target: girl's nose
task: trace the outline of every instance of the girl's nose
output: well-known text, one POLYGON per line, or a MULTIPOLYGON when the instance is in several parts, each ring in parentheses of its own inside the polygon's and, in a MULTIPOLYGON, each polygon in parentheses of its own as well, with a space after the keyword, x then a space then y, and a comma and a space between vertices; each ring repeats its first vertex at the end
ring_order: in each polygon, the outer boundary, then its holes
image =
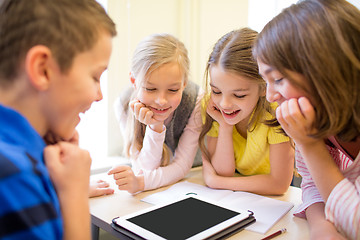
POLYGON ((156 99, 155 101, 157 105, 158 104, 160 106, 162 106, 166 104, 167 102, 167 100, 165 94, 159 93, 159 94, 156 99))
POLYGON ((266 88, 266 97, 269 102, 275 102, 280 98, 280 94, 274 89, 272 85, 268 84, 266 88))
POLYGON ((225 96, 223 97, 222 98, 220 102, 220 107, 223 109, 230 109, 232 105, 231 101, 229 100, 231 99, 227 99, 229 98, 225 96))

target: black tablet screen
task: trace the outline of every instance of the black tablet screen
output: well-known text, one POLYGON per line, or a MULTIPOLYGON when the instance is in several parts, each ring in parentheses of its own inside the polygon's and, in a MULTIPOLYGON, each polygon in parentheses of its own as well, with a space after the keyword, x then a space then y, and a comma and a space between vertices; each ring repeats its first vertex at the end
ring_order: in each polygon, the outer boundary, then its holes
POLYGON ((177 202, 141 215, 127 219, 127 220, 144 228, 166 239, 170 239, 174 240, 181 239, 185 239, 193 236, 228 219, 240 214, 240 213, 227 209, 193 198, 188 198, 177 202))

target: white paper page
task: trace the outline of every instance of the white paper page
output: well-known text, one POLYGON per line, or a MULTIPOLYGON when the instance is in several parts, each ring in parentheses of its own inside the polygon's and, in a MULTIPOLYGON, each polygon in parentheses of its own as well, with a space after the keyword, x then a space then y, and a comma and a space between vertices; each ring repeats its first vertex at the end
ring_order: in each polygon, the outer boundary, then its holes
POLYGON ((293 203, 289 202, 282 201, 274 199, 251 193, 245 192, 236 191, 231 194, 224 197, 219 202, 223 203, 235 209, 244 209, 251 210, 254 214, 256 221, 255 223, 247 227, 246 230, 249 230, 263 234, 264 234, 291 209, 294 205, 293 203))
POLYGON ((148 196, 140 200, 152 204, 162 204, 170 201, 174 201, 185 196, 193 194, 216 201, 218 201, 228 195, 233 193, 233 191, 227 190, 217 190, 209 188, 205 186, 184 181, 185 182, 180 182, 175 184, 166 190, 148 196))
POLYGON ((236 192, 229 190, 222 190, 212 189, 205 186, 188 182, 183 182, 177 183, 168 189, 148 196, 142 199, 142 201, 152 204, 162 204, 167 202, 176 200, 184 196, 193 194, 223 203, 225 205, 235 209, 244 210, 252 210, 256 219, 255 223, 245 229, 264 234, 283 216, 294 206, 293 203, 273 199, 259 195, 246 192, 236 192))

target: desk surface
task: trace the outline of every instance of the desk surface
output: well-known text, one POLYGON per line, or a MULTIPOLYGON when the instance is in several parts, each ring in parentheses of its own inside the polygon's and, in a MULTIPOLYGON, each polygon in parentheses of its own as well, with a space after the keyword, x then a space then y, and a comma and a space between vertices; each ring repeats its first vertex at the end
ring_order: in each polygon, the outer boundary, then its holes
MULTIPOLYGON (((101 174, 92 175, 91 179, 102 179, 108 181, 115 190, 115 193, 112 195, 90 198, 90 210, 92 217, 92 223, 106 231, 116 236, 122 236, 110 227, 110 224, 113 218, 125 215, 151 206, 153 205, 141 201, 141 199, 151 194, 167 189, 169 186, 154 190, 140 193, 136 195, 132 195, 125 191, 120 191, 117 189, 112 177, 103 173, 101 174)), ((309 233, 308 224, 306 220, 293 216, 293 213, 296 208, 301 202, 301 189, 294 187, 290 187, 284 195, 280 196, 270 196, 271 198, 294 203, 295 207, 293 208, 282 218, 264 235, 255 232, 244 230, 230 237, 231 240, 240 239, 245 239, 249 240, 254 239, 258 240, 282 228, 286 228, 287 232, 275 238, 278 239, 290 239, 294 240, 299 239, 309 239, 309 233)), ((204 185, 204 182, 202 178, 201 167, 191 169, 187 176, 183 179, 190 182, 204 185)), ((127 237, 123 237, 123 239, 128 239, 127 237)))

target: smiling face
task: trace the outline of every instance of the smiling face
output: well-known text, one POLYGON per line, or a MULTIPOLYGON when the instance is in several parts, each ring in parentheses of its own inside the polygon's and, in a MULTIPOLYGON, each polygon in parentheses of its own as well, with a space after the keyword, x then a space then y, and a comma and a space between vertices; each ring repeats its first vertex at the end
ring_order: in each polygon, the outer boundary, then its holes
MULTIPOLYGON (((168 63, 154 70, 148 77, 143 84, 136 84, 139 88, 137 98, 151 110, 154 114, 154 118, 159 121, 165 121, 176 109, 180 103, 182 98, 182 93, 185 87, 184 80, 184 76, 179 67, 178 63, 168 63)), ((135 79, 135 83, 137 82, 135 79)))
POLYGON ((259 97, 265 95, 261 91, 258 83, 250 79, 234 73, 224 71, 221 67, 215 66, 211 66, 210 73, 211 98, 221 113, 227 123, 231 125, 235 125, 238 124, 246 126, 250 118, 252 112, 257 104, 259 97))
POLYGON ((112 38, 109 34, 99 34, 99 39, 92 49, 77 55, 74 59, 71 68, 64 73, 60 71, 59 67, 55 60, 52 61, 52 67, 48 73, 50 81, 49 89, 43 95, 41 100, 42 104, 42 111, 45 117, 47 124, 47 130, 62 138, 67 139, 72 137, 76 127, 80 120, 79 114, 88 110, 94 101, 99 101, 103 98, 100 86, 100 78, 105 69, 107 68, 112 46, 111 42, 112 38))
MULTIPOLYGON (((289 99, 293 98, 297 99, 303 96, 308 97, 306 93, 301 89, 293 84, 290 80, 283 76, 279 71, 268 65, 258 60, 259 72, 267 84, 266 91, 266 97, 269 102, 276 102, 280 104, 289 99)), ((296 72, 288 71, 288 75, 292 80, 300 85, 304 85, 305 81, 304 76, 296 72)))

